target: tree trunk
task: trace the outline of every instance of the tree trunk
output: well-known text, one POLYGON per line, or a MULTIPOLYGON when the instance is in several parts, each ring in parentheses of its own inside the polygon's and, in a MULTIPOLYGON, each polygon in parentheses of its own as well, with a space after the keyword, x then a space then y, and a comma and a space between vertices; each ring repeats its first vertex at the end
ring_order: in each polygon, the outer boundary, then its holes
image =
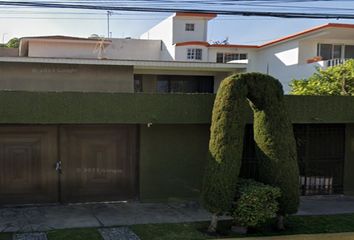
POLYGON ((285 230, 284 221, 284 216, 282 215, 278 215, 277 218, 277 229, 280 230, 285 230))
POLYGON ((217 214, 213 214, 211 220, 210 224, 208 228, 208 232, 213 233, 215 233, 217 228, 218 220, 217 214))

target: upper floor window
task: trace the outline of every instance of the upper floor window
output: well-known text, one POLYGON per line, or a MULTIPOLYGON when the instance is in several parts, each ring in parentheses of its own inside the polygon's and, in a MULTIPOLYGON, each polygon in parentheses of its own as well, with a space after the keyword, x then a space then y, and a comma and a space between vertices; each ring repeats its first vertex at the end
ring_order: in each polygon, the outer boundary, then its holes
POLYGON ((195 29, 195 24, 193 23, 186 23, 185 26, 185 31, 194 31, 195 29))
POLYGON ((226 63, 235 60, 246 60, 247 58, 247 54, 245 53, 217 53, 216 60, 217 63, 226 63))
POLYGON ((333 44, 318 44, 317 51, 317 56, 321 56, 322 60, 338 59, 345 59, 354 58, 354 45, 333 44))
POLYGON ((187 59, 190 60, 202 60, 202 49, 194 48, 190 48, 188 49, 187 50, 187 59))
POLYGON ((354 58, 354 45, 345 45, 344 57, 347 59, 354 58))
POLYGON ((342 45, 330 44, 318 44, 317 53, 317 55, 322 57, 322 60, 327 60, 331 59, 342 58, 342 45))

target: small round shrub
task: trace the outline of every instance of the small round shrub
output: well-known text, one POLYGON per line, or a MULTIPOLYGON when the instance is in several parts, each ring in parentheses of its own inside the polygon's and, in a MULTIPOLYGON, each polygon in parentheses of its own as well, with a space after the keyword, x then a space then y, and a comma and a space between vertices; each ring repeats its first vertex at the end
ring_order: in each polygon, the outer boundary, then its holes
POLYGON ((254 227, 259 226, 265 223, 270 219, 274 218, 279 208, 278 200, 281 196, 281 192, 279 188, 270 186, 253 180, 247 179, 239 179, 237 186, 237 193, 234 205, 231 211, 231 214, 234 220, 235 225, 246 227, 254 227))

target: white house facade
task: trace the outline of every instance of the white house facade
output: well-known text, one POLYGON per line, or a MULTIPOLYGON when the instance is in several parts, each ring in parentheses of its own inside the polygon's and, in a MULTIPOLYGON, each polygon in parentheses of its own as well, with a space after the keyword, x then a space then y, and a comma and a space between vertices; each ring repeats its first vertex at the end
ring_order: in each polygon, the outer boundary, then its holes
MULTIPOLYGON (((58 36, 38 37, 26 37, 21 40, 18 57, 0 57, 0 61, 23 63, 30 61, 34 61, 46 63, 57 62, 64 64, 93 65, 128 66, 132 69, 132 80, 129 87, 121 89, 121 91, 166 92, 216 92, 221 80, 232 73, 243 72, 259 72, 268 74, 273 76, 281 81, 285 92, 289 92, 289 82, 293 79, 300 79, 308 77, 315 72, 317 66, 324 68, 338 64, 342 64, 346 59, 354 58, 354 24, 328 24, 317 27, 260 45, 213 44, 208 42, 208 22, 217 16, 215 14, 175 13, 141 35, 139 39, 117 39, 79 38, 58 36)), ((27 90, 16 87, 14 90, 27 90)), ((9 74, 0 69, 4 75, 9 74)))

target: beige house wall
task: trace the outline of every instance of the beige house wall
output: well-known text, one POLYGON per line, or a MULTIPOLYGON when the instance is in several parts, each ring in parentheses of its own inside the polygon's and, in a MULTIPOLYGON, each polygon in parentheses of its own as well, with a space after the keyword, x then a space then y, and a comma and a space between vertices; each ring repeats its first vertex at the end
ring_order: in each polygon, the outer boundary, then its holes
POLYGON ((62 41, 62 42, 44 39, 40 41, 36 40, 29 40, 28 47, 28 57, 68 58, 91 59, 116 59, 139 60, 160 60, 161 45, 161 41, 155 40, 120 39, 112 39, 110 43, 106 43, 101 50, 99 46, 99 42, 89 41, 73 42, 75 41, 62 41))
POLYGON ((44 57, 67 58, 78 58, 95 59, 99 59, 100 57, 104 57, 104 53, 99 53, 98 43, 90 42, 84 43, 80 42, 74 43, 76 42, 58 42, 46 41, 48 42, 42 41, 30 41, 28 49, 28 57, 44 57))
POLYGON ((0 57, 15 57, 19 56, 19 49, 17 48, 0 48, 0 57))
POLYGON ((133 66, 111 66, 56 64, 21 63, 8 63, 0 62, 0 90, 7 90, 41 91, 67 91, 90 92, 134 92, 133 77, 133 66))

